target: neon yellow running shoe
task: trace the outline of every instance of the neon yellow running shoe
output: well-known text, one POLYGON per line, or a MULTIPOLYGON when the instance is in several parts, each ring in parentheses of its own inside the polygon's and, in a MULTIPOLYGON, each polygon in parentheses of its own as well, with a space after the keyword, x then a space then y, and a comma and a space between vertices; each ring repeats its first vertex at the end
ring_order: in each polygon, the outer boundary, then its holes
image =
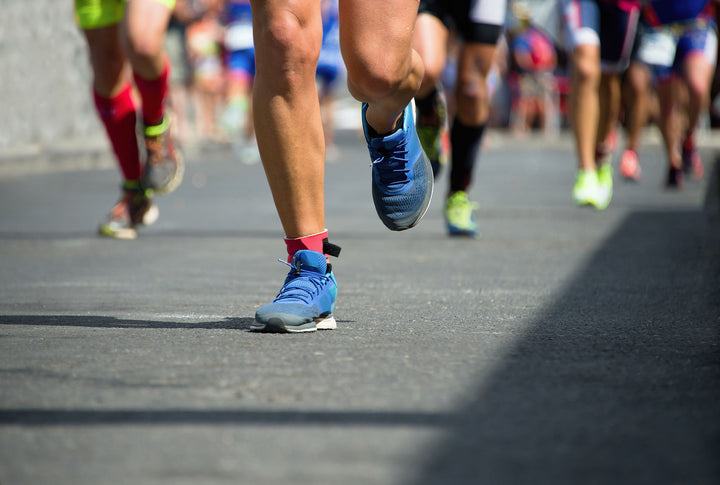
POLYGON ((605 209, 611 201, 613 193, 612 165, 608 162, 601 164, 597 171, 597 175, 599 184, 599 188, 596 199, 593 204, 597 210, 601 210, 605 209))
POLYGON ((445 213, 445 218, 448 230, 449 236, 456 236, 479 237, 479 228, 475 220, 473 213, 478 207, 477 203, 469 201, 467 193, 463 191, 457 191, 450 194, 446 202, 445 213))
POLYGON ((599 182, 597 172, 593 170, 589 171, 584 170, 580 170, 577 175, 576 181, 572 191, 574 203, 578 205, 594 205, 599 191, 599 182))

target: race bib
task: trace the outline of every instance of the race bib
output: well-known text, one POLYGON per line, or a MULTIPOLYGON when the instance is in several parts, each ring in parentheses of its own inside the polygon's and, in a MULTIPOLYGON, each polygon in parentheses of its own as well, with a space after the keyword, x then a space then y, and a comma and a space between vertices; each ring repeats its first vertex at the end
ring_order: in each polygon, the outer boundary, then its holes
POLYGON ((646 64, 667 67, 672 66, 675 58, 677 44, 674 36, 670 32, 663 30, 657 31, 647 31, 643 32, 637 56, 640 61, 646 64))

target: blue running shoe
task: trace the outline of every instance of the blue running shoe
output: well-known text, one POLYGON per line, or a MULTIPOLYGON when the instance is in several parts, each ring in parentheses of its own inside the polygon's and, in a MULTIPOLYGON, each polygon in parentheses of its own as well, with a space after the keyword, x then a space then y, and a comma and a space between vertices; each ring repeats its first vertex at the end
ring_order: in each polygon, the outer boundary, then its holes
POLYGON ((255 320, 249 328, 254 331, 285 333, 314 332, 318 329, 336 329, 336 323, 333 314, 337 292, 337 283, 324 253, 308 250, 301 250, 295 254, 291 264, 281 261, 291 267, 282 288, 272 303, 266 305, 256 311, 255 320))
POLYGON ((372 161, 372 194, 377 213, 382 221, 390 230, 399 231, 411 228, 418 224, 428 209, 433 192, 433 174, 431 164, 423 150, 416 132, 411 102, 405 109, 402 128, 385 137, 371 138, 366 118, 367 104, 363 102, 362 113, 363 128, 372 161))

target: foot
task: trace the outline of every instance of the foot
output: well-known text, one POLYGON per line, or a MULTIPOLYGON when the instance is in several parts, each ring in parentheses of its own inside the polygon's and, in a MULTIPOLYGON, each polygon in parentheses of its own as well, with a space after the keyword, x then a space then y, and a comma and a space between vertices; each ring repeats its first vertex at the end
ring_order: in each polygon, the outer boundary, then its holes
POLYGON ((613 193, 613 174, 611 162, 607 161, 599 166, 597 171, 599 187, 598 196, 593 204, 596 209, 601 210, 605 209, 611 201, 613 193))
POLYGON ((684 174, 689 175, 691 174, 695 180, 701 180, 704 174, 704 166, 699 153, 694 143, 690 137, 683 143, 682 154, 683 170, 684 174))
POLYGON ((620 172, 623 178, 630 181, 640 181, 642 171, 638 159, 636 152, 633 150, 628 149, 623 152, 620 162, 620 172))
POLYGON ((106 220, 100 224, 98 231, 100 235, 120 239, 131 240, 137 238, 136 226, 141 225, 149 226, 157 220, 159 212, 152 199, 145 190, 141 189, 138 182, 125 182, 121 198, 112 209, 106 220))
POLYGON ((402 127, 387 136, 379 137, 372 137, 366 119, 367 104, 363 104, 362 113, 363 127, 372 163, 372 192, 376 211, 382 221, 389 229, 397 231, 409 229, 418 224, 428 209, 433 191, 432 167, 422 148, 416 132, 411 103, 406 107, 403 114, 402 127))
POLYGON ((678 168, 670 166, 668 170, 668 173, 665 185, 667 189, 671 189, 678 190, 682 188, 684 184, 684 173, 683 169, 678 168))
POLYGON ((579 170, 573 189, 573 200, 576 205, 594 207, 595 209, 602 210, 608 206, 612 195, 612 179, 610 178, 609 191, 608 188, 607 174, 604 175, 605 180, 602 185, 598 171, 589 170, 591 171, 579 170))
POLYGON ((449 235, 456 236, 478 237, 479 233, 479 229, 474 217, 473 213, 477 208, 477 204, 473 202, 469 201, 467 193, 463 191, 455 191, 447 199, 444 213, 449 235))
POLYGON ((597 198, 597 193, 599 189, 599 184, 596 170, 580 170, 577 175, 572 194, 574 203, 577 205, 592 205, 594 200, 597 198))
POLYGON ((169 131, 169 122, 167 116, 160 125, 146 127, 144 131, 145 136, 146 158, 145 170, 141 181, 144 188, 153 190, 159 194, 167 194, 173 192, 181 184, 184 173, 184 163, 180 153, 176 150, 169 131))
POLYGON ((309 250, 301 250, 296 253, 291 264, 287 263, 291 268, 280 291, 272 303, 268 304, 257 310, 254 321, 250 328, 254 331, 285 333, 313 332, 319 329, 336 329, 336 323, 333 314, 337 292, 337 284, 331 267, 323 253, 309 250))

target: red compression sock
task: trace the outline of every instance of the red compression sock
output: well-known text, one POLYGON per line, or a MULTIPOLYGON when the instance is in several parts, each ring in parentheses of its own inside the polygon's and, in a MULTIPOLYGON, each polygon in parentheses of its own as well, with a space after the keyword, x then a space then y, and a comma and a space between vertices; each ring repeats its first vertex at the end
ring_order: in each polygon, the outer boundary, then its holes
POLYGON ((288 262, 291 262, 296 252, 300 250, 309 250, 324 253, 324 241, 326 241, 328 237, 328 231, 326 230, 316 234, 294 239, 285 239, 288 253, 288 262))
POLYGON ((165 100, 167 95, 170 66, 168 59, 166 57, 163 71, 158 78, 148 80, 141 77, 136 73, 132 74, 140 95, 142 102, 142 109, 143 123, 147 126, 154 126, 159 124, 163 121, 165 100))
POLYGON ((119 165, 126 180, 139 180, 141 171, 136 130, 137 113, 129 82, 117 95, 111 98, 105 98, 94 91, 94 102, 101 121, 105 128, 119 165))

